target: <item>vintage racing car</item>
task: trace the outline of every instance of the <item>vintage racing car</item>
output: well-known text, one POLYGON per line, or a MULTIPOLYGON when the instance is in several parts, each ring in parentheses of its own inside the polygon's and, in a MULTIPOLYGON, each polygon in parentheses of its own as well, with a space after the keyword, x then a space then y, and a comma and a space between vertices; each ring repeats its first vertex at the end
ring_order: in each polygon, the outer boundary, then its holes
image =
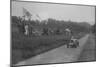
POLYGON ((71 39, 68 45, 67 44, 67 48, 75 48, 79 47, 79 43, 78 39, 71 39))

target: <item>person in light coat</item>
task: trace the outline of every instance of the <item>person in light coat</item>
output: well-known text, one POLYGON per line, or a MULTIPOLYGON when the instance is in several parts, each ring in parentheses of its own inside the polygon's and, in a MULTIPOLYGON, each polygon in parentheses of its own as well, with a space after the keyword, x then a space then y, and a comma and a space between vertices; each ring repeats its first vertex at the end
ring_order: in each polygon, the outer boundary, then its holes
POLYGON ((28 35, 29 33, 29 26, 27 25, 25 25, 25 33, 23 34, 28 35))

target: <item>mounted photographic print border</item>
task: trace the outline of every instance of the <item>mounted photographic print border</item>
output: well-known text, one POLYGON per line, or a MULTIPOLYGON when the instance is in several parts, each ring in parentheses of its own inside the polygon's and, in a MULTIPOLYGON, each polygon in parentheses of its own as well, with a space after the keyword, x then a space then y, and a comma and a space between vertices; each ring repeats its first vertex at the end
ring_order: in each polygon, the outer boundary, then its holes
POLYGON ((10 62, 11 66, 25 66, 42 65, 55 64, 72 63, 87 62, 96 61, 96 6, 94 5, 72 4, 62 3, 42 2, 36 1, 23 1, 11 0, 10 14, 11 20, 11 58, 10 62))

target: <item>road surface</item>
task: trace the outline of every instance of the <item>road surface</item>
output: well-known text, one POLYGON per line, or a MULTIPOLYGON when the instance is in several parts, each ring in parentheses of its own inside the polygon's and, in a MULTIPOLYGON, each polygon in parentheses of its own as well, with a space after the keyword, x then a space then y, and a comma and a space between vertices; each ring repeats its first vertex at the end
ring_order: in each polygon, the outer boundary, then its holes
POLYGON ((96 61, 96 42, 95 38, 96 40, 95 35, 91 34, 90 33, 87 41, 85 45, 84 44, 84 48, 81 53, 79 58, 78 59, 79 62, 84 62, 89 61, 87 62, 92 61, 96 61))
POLYGON ((75 48, 68 48, 67 49, 66 44, 62 46, 49 51, 36 56, 21 62, 20 62, 17 64, 15 65, 26 65, 39 64, 53 63, 69 62, 72 62, 77 61, 78 58, 82 50, 84 45, 86 42, 88 38, 89 34, 86 35, 82 38, 79 40, 79 47, 75 48))

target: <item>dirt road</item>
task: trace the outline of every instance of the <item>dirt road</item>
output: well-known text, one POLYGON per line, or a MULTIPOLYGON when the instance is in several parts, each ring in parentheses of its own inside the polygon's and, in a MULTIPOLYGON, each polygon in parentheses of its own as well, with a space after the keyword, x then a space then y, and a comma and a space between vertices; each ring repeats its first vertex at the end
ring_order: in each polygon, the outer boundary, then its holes
POLYGON ((87 34, 87 35, 80 39, 79 41, 80 45, 79 43, 80 46, 77 48, 67 48, 66 45, 64 45, 58 48, 54 49, 42 54, 36 56, 24 61, 20 62, 17 64, 15 65, 28 65, 32 64, 30 65, 35 64, 40 64, 51 63, 55 63, 68 62, 73 62, 77 60, 82 50, 84 45, 86 42, 88 38, 89 34, 87 34))
POLYGON ((81 53, 79 58, 78 59, 79 62, 94 61, 96 61, 96 42, 95 38, 96 40, 95 35, 91 34, 90 34, 86 43, 84 46, 84 48, 81 53))

